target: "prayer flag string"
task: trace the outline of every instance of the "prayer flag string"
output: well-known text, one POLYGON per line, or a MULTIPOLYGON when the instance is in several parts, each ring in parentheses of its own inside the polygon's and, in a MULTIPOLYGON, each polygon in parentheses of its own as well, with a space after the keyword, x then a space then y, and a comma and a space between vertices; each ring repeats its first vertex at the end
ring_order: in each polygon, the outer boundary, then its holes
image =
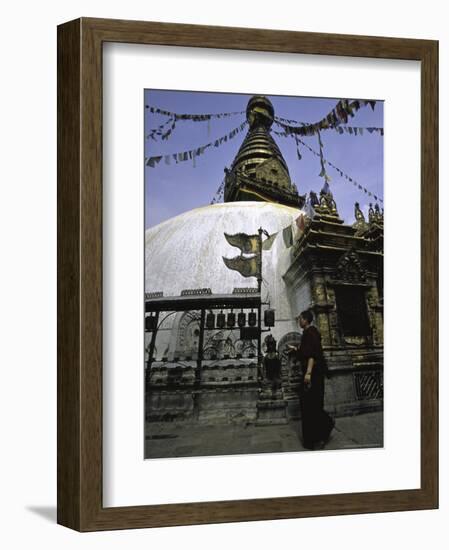
POLYGON ((145 106, 149 111, 149 112, 163 115, 180 120, 205 121, 215 118, 224 118, 243 114, 247 111, 230 112, 210 114, 182 114, 176 113, 147 105, 145 106))
MULTIPOLYGON (((320 152, 316 151, 297 136, 294 136, 297 144, 299 143, 306 148, 313 154, 321 159, 322 159, 322 168, 327 164, 333 168, 340 176, 360 190, 377 201, 383 203, 383 199, 378 196, 370 191, 364 186, 343 171, 330 161, 325 159, 321 147, 320 152)), ((280 132, 274 131, 272 132, 280 137, 292 137, 285 132, 280 132)), ((326 183, 331 180, 328 175, 327 179, 325 178, 326 183)), ((324 174, 326 171, 324 168, 324 174)))
POLYGON ((217 190, 215 194, 210 203, 211 204, 219 203, 223 199, 224 193, 225 180, 223 180, 217 190))
POLYGON ((341 123, 347 124, 349 117, 353 117, 358 110, 366 105, 370 105, 374 109, 376 101, 370 100, 355 100, 351 102, 346 99, 338 101, 334 109, 331 110, 326 116, 316 123, 301 123, 280 117, 275 117, 275 122, 285 130, 289 134, 294 134, 302 136, 310 136, 316 134, 321 130, 339 127, 341 123), (300 124, 300 126, 292 126, 292 121, 296 124, 300 124))
POLYGON ((164 158, 164 163, 170 165, 172 161, 176 163, 192 160, 195 168, 196 165, 195 158, 203 154, 211 146, 218 147, 227 141, 232 139, 243 130, 248 123, 245 121, 239 126, 230 131, 229 133, 209 143, 191 150, 163 155, 148 157, 145 158, 145 165, 154 168, 164 158))

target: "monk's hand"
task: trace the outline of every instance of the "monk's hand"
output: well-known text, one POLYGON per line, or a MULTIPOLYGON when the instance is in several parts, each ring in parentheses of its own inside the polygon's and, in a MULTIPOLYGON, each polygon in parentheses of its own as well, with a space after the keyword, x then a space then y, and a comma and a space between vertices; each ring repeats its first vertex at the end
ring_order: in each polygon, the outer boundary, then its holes
POLYGON ((311 386, 311 374, 307 373, 306 373, 304 377, 304 383, 307 388, 310 388, 311 386))

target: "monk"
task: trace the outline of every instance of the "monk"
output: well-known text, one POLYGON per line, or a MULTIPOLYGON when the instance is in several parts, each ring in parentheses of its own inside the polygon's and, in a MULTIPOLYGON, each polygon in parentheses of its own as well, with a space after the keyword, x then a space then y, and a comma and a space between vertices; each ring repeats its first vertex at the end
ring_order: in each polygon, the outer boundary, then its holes
POLYGON ((313 313, 308 310, 302 312, 297 318, 299 326, 303 331, 300 346, 289 346, 289 350, 295 354, 300 362, 303 379, 303 383, 300 389, 300 406, 302 422, 302 428, 303 446, 308 449, 315 450, 324 448, 336 423, 324 409, 324 392, 325 362, 321 342, 321 336, 317 328, 311 324, 313 320, 313 313))

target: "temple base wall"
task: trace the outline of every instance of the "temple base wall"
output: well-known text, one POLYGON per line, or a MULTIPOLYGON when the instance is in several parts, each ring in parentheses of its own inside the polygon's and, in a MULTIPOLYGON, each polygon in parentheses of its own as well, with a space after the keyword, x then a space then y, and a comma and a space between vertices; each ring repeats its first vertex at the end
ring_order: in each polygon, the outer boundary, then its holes
MULTIPOLYGON (((300 419, 299 395, 299 378, 294 367, 284 367, 284 371, 281 396, 270 401, 264 398, 258 378, 258 368, 255 362, 239 363, 235 361, 207 365, 202 369, 200 386, 194 386, 195 373, 193 364, 181 367, 168 364, 155 364, 152 379, 156 381, 151 383, 146 395, 146 421, 168 422, 179 421, 216 425, 221 424, 264 422, 270 424, 300 419)), ((367 350, 363 353, 359 350, 341 350, 335 349, 326 353, 330 377, 325 379, 325 409, 334 417, 356 415, 366 412, 381 411, 383 407, 383 380, 382 357, 379 350, 367 350)))

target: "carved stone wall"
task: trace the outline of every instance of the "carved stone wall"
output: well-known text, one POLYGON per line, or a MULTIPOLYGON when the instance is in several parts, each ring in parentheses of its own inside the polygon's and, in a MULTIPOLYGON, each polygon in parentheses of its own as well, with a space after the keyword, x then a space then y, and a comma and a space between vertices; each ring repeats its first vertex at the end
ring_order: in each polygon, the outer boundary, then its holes
POLYGON ((146 395, 146 412, 147 420, 154 421, 177 421, 210 423, 214 424, 236 422, 246 423, 255 420, 257 415, 257 404, 259 387, 258 382, 258 367, 256 358, 222 360, 205 360, 202 366, 200 380, 200 392, 197 403, 197 409, 195 409, 195 381, 196 361, 181 361, 177 364, 165 362, 155 362, 152 366, 149 386, 146 395))

